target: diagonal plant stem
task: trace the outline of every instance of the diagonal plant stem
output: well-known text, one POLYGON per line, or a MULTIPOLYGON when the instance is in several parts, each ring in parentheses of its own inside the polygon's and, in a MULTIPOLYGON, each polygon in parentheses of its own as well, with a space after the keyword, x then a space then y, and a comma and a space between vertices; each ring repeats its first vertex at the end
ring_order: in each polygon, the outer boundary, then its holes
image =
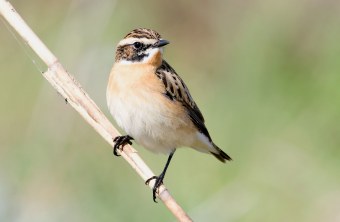
MULTIPOLYGON (((33 50, 47 66, 48 70, 42 74, 47 80, 65 99, 109 144, 113 147, 113 138, 119 135, 118 131, 113 126, 94 102, 83 89, 73 76, 69 74, 55 56, 36 35, 25 22, 8 1, 4 0, 0 0, 0 13, 10 25, 22 38, 25 43, 30 46, 33 50)), ((145 181, 155 175, 131 146, 126 145, 123 152, 118 151, 121 155, 142 178, 145 181)), ((186 213, 170 194, 163 184, 159 189, 158 197, 166 206, 173 215, 180 221, 192 221, 186 213)), ((153 188, 154 180, 149 183, 149 188, 153 188)))

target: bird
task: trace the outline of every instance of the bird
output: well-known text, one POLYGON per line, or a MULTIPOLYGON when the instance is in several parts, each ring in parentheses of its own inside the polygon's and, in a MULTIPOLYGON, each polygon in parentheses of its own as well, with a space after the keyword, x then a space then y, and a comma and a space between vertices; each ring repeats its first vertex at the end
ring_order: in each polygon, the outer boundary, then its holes
POLYGON ((114 143, 113 154, 119 156, 117 149, 122 151, 124 146, 128 144, 132 145, 132 139, 145 148, 155 153, 159 153, 168 154, 168 158, 163 170, 158 176, 154 176, 145 181, 147 185, 151 180, 155 180, 153 188, 153 199, 156 203, 156 196, 158 189, 162 184, 167 170, 173 156, 177 148, 184 147, 189 147, 201 152, 211 154, 223 163, 233 159, 221 149, 213 142, 209 133, 206 127, 204 117, 191 95, 188 88, 182 79, 163 57, 163 47, 169 44, 170 42, 162 38, 160 34, 152 29, 142 28, 136 28, 127 34, 117 45, 115 57, 115 61, 110 73, 106 92, 107 104, 110 112, 119 127, 120 127, 128 134, 123 136, 118 136, 113 139, 114 143))

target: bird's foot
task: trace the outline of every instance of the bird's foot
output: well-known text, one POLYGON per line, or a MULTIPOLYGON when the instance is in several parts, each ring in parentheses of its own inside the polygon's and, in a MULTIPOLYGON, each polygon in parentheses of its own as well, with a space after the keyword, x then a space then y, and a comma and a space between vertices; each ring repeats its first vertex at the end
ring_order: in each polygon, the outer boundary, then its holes
POLYGON ((164 175, 163 173, 159 176, 154 176, 146 180, 145 184, 148 185, 151 180, 155 179, 155 183, 153 189, 153 200, 156 204, 157 203, 156 198, 156 193, 158 193, 159 186, 160 187, 163 183, 164 175))
POLYGON ((118 136, 113 139, 113 141, 115 144, 113 150, 113 154, 116 156, 120 156, 117 152, 118 148, 119 149, 122 151, 124 146, 127 144, 132 145, 131 139, 132 140, 134 139, 131 136, 127 135, 123 136, 118 136))

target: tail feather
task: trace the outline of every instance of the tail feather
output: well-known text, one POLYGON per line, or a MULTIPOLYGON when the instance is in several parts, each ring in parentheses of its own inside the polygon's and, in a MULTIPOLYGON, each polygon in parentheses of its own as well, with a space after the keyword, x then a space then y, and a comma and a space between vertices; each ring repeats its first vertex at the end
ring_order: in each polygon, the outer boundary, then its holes
POLYGON ((224 163, 227 161, 225 160, 231 161, 232 159, 231 157, 218 147, 214 144, 213 143, 215 150, 216 148, 216 152, 209 152, 213 155, 219 160, 224 163))

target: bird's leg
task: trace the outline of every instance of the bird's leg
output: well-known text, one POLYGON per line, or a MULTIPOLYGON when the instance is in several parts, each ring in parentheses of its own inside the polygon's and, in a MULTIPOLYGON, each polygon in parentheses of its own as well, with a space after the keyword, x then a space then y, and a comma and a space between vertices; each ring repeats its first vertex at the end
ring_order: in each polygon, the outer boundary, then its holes
POLYGON ((168 158, 165 166, 162 172, 159 176, 154 176, 146 180, 145 184, 148 185, 151 180, 155 179, 155 183, 153 189, 153 199, 157 204, 156 197, 156 193, 158 192, 158 188, 163 184, 163 180, 165 176, 167 169, 174 154, 176 150, 175 148, 170 154, 168 158))
POLYGON ((113 141, 115 144, 113 150, 113 154, 116 156, 121 156, 117 153, 117 149, 120 149, 122 151, 124 146, 127 144, 132 145, 131 139, 132 140, 134 139, 131 136, 127 135, 123 136, 118 136, 113 139, 113 141))

